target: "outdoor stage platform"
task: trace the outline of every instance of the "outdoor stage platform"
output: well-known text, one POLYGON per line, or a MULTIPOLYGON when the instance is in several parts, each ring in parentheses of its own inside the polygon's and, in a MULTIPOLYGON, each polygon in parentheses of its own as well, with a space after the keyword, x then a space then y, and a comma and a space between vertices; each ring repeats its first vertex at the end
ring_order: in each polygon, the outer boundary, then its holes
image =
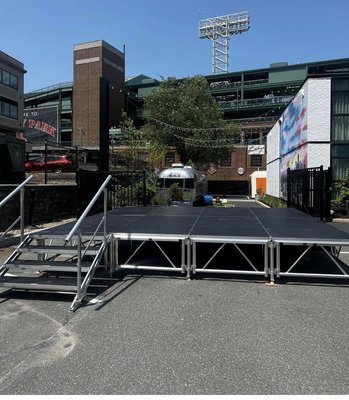
MULTIPOLYGON (((275 277, 288 276, 303 276, 319 278, 349 278, 349 267, 337 258, 342 246, 349 246, 349 235, 323 222, 294 209, 199 207, 171 207, 130 207, 117 209, 106 212, 106 232, 99 228, 96 238, 103 239, 105 233, 110 236, 109 257, 113 272, 124 269, 173 271, 183 273, 189 278, 194 274, 203 273, 217 273, 261 276, 273 282, 275 277)), ((67 234, 75 223, 71 223, 36 233, 31 236, 41 240, 60 238, 67 234)), ((86 218, 80 228, 82 237, 86 240, 93 235, 100 220, 100 214, 86 218)))

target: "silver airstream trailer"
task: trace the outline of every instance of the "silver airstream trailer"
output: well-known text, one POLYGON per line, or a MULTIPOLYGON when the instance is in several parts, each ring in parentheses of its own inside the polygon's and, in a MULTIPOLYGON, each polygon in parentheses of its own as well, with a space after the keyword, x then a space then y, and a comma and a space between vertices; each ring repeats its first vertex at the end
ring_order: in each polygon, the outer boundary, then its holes
POLYGON ((162 190, 169 188, 174 184, 178 184, 178 186, 183 192, 183 197, 185 201, 194 202, 199 199, 207 193, 207 179, 206 175, 200 172, 196 171, 190 166, 186 166, 180 163, 175 163, 169 168, 162 171, 158 173, 157 178, 157 189, 162 190))

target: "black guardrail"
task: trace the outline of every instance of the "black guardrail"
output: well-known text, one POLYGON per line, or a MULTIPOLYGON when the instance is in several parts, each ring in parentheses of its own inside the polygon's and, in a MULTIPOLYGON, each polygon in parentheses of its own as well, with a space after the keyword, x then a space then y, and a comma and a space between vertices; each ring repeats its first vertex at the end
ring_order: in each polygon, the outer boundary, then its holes
POLYGON ((331 168, 325 171, 321 165, 320 167, 295 170, 288 169, 287 174, 287 206, 290 208, 295 208, 307 213, 323 221, 331 221, 331 215, 330 213, 331 205, 332 177, 331 168))
MULTIPOLYGON (((146 185, 146 171, 98 171, 94 171, 78 170, 76 174, 76 180, 78 188, 78 215, 80 216, 93 197, 96 192, 108 175, 113 176, 107 187, 108 189, 107 206, 109 210, 119 207, 132 206, 143 206, 147 205, 146 185)), ((103 211, 103 196, 95 204, 91 211, 91 215, 103 211)))

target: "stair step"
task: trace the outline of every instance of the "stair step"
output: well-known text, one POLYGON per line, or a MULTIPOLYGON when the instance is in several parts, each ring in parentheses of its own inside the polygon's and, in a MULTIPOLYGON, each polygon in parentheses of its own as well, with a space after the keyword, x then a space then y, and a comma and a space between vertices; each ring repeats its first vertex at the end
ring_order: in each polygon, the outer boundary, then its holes
MULTIPOLYGON (((50 271, 71 272, 77 272, 76 262, 62 261, 56 260, 58 261, 54 261, 26 260, 18 260, 18 259, 10 263, 3 265, 7 268, 12 269, 24 270, 41 271, 50 271)), ((81 272, 87 272, 91 264, 87 262, 83 262, 81 268, 81 272)))
MULTIPOLYGON (((73 254, 71 255, 77 254, 77 246, 53 246, 33 245, 29 245, 29 246, 18 248, 18 251, 22 253, 26 253, 47 254, 73 254)), ((99 248, 90 248, 86 251, 85 255, 94 255, 98 252, 99 248)), ((81 250, 84 251, 84 249, 81 250)))
MULTIPOLYGON (((39 231, 41 232, 34 233, 30 233, 30 237, 33 239, 44 239, 48 240, 53 239, 58 239, 64 241, 67 235, 66 233, 63 234, 59 232, 54 232, 50 231, 46 233, 45 231, 39 231)), ((92 235, 81 235, 81 238, 84 242, 86 239, 86 241, 90 240, 91 236, 92 235)), ((95 241, 103 241, 103 235, 98 235, 98 233, 95 237, 95 241)))
POLYGON ((0 287, 10 288, 14 289, 35 290, 47 291, 68 292, 76 293, 77 290, 76 279, 48 278, 47 278, 40 275, 36 278, 30 277, 5 276, 0 283, 0 287))

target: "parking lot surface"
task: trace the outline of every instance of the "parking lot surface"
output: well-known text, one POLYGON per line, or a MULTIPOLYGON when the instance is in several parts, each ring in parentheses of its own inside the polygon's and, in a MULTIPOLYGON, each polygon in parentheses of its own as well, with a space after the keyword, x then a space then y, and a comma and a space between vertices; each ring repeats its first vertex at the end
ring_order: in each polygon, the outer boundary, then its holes
POLYGON ((71 299, 58 295, 27 294, 16 292, 5 292, 0 295, 0 394, 14 395, 19 394, 183 394, 345 394, 349 392, 347 374, 349 362, 349 351, 347 343, 348 321, 349 286, 330 283, 284 283, 271 287, 262 282, 226 277, 207 277, 190 281, 178 276, 144 274, 113 277, 108 284, 109 288, 96 299, 72 314, 68 311, 71 299))

